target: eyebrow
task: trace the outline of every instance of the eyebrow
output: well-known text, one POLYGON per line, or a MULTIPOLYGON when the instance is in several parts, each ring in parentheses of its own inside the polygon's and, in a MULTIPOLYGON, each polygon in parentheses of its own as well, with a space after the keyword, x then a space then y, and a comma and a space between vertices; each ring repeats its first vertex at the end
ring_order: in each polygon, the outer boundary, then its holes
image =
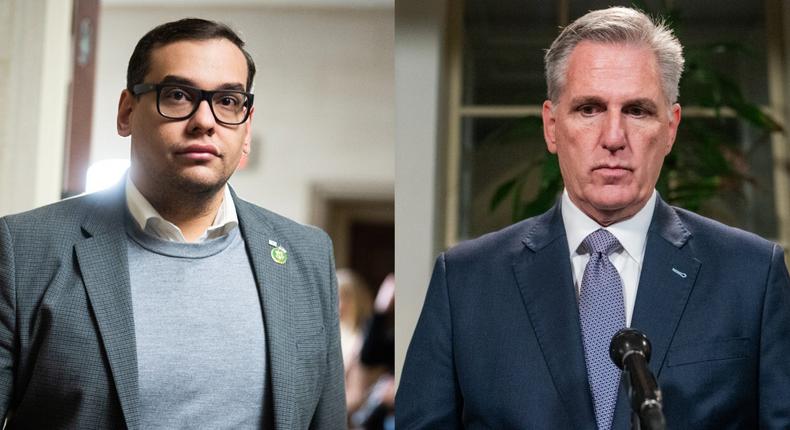
POLYGON ((570 105, 570 109, 574 109, 579 106, 584 105, 591 104, 606 105, 603 99, 599 97, 595 96, 579 96, 581 97, 576 97, 571 100, 570 105))
MULTIPOLYGON (((606 102, 601 97, 595 96, 580 96, 572 99, 570 105, 572 110, 576 107, 589 104, 602 105, 606 105, 606 102)), ((623 105, 626 106, 635 106, 633 105, 641 106, 649 110, 656 110, 657 106, 655 102, 648 98, 638 98, 626 101, 623 105)))
MULTIPOLYGON (((197 84, 193 80, 183 77, 175 75, 166 75, 160 82, 160 84, 171 84, 188 86, 198 88, 197 84)), ((213 89, 214 91, 219 90, 245 91, 245 86, 240 83, 225 83, 218 86, 213 89)))
POLYGON ((627 105, 637 105, 642 107, 648 110, 656 111, 658 107, 654 101, 648 98, 639 98, 628 102, 627 105))

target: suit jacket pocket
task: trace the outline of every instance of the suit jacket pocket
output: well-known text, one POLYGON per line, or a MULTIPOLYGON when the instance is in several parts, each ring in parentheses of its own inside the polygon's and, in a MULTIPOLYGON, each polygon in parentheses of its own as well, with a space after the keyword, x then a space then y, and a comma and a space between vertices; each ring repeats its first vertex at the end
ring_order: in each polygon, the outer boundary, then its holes
POLYGON ((670 367, 686 365, 697 363, 724 360, 748 358, 749 354, 749 338, 731 338, 725 339, 710 340, 696 344, 686 344, 671 348, 668 354, 667 366, 670 367))

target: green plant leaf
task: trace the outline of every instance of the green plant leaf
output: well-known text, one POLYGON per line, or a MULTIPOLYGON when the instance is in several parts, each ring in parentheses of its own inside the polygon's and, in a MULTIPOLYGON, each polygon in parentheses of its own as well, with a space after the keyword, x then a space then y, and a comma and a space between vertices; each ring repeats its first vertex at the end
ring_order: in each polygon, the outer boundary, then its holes
POLYGON ((489 210, 492 211, 496 209, 507 197, 512 191, 516 183, 518 178, 512 178, 498 186, 490 202, 489 210))

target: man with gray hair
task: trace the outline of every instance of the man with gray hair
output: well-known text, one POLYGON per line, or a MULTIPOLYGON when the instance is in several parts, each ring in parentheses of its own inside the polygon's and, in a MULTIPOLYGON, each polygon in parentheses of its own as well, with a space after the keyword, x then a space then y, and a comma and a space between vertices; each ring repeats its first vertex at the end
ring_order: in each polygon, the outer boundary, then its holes
POLYGON ((549 152, 557 154, 565 188, 557 204, 546 213, 457 246, 438 257, 422 313, 409 347, 396 402, 397 425, 400 430, 430 428, 629 429, 630 404, 620 370, 609 360, 609 342, 617 331, 628 326, 645 333, 652 343, 650 367, 662 391, 667 428, 721 429, 790 428, 790 279, 781 247, 754 235, 666 204, 654 190, 664 158, 673 146, 682 111, 676 102, 683 63, 682 47, 667 27, 632 9, 615 7, 588 13, 564 29, 545 55, 548 98, 543 107, 544 136, 549 152))

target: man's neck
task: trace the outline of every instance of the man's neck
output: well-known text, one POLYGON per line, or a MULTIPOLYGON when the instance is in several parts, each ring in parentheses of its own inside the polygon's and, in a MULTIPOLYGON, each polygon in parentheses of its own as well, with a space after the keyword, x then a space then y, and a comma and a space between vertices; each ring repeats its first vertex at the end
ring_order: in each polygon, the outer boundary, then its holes
POLYGON ((219 208, 222 203, 223 195, 222 189, 214 194, 210 200, 190 201, 176 201, 172 199, 168 200, 166 205, 155 203, 149 199, 152 205, 160 214, 163 218, 179 227, 186 241, 191 242, 196 242, 214 222, 219 208))
POLYGON ((196 193, 154 192, 134 183, 143 196, 158 213, 163 218, 178 227, 187 242, 196 242, 214 222, 224 197, 224 186, 210 193, 196 193))

